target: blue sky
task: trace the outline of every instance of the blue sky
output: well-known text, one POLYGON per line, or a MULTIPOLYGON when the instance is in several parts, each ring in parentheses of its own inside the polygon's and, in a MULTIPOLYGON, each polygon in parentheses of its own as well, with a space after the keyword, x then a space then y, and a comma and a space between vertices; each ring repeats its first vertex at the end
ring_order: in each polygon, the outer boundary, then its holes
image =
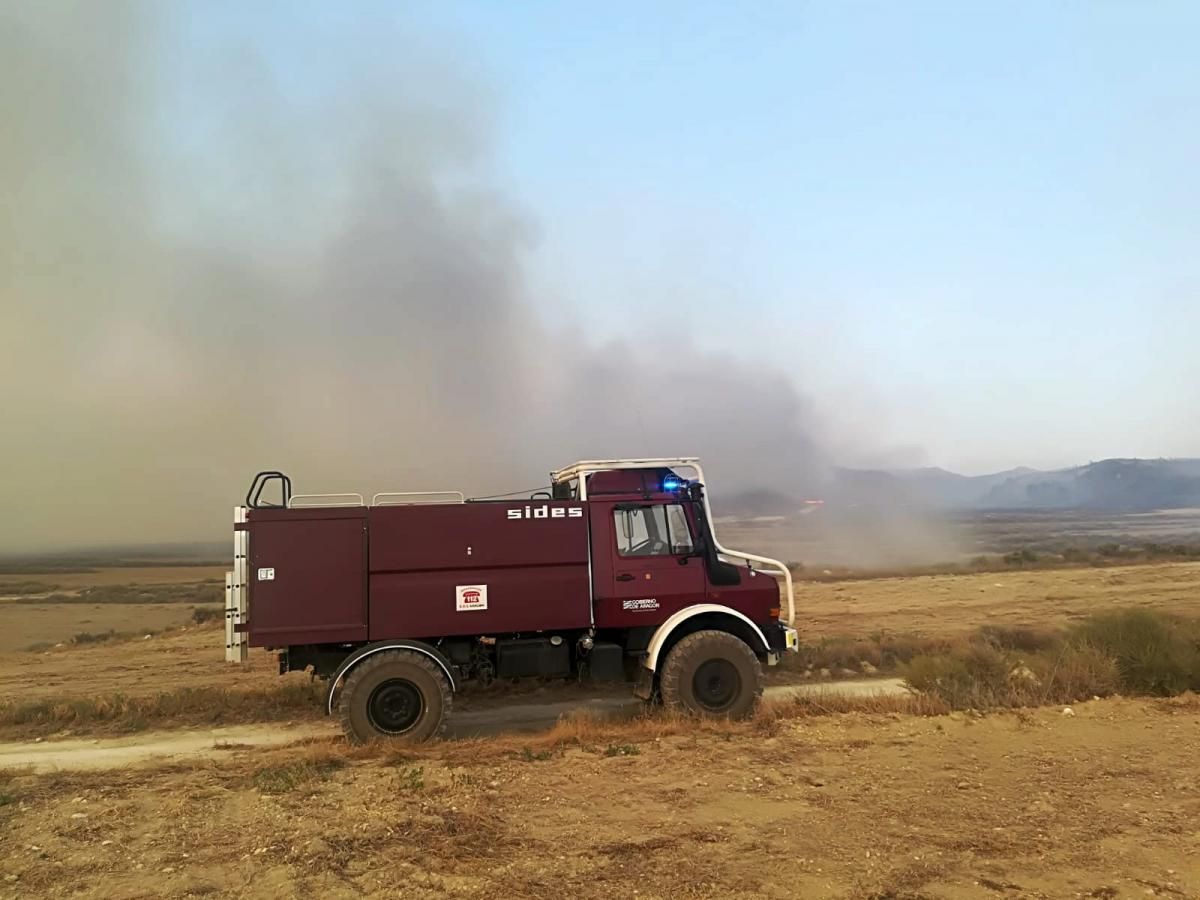
POLYGON ((191 39, 240 29, 269 57, 289 92, 319 91, 320 72, 357 53, 426 52, 484 93, 489 110, 495 181, 537 224, 526 272, 532 296, 552 322, 581 323, 598 339, 688 332, 698 345, 777 362, 813 398, 849 447, 860 434, 896 459, 978 472, 1021 464, 1054 467, 1112 455, 1200 455, 1200 417, 1196 413, 1200 323, 1200 55, 1195 52, 1200 6, 1190 3, 630 3, 489 3, 328 6, 196 7, 191 39))

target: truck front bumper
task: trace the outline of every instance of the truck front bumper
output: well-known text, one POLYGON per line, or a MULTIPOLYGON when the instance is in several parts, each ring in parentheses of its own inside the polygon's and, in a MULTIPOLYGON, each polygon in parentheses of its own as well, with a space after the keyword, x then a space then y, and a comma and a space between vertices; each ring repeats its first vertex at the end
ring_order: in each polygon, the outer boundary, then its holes
POLYGON ((767 665, 777 665, 781 654, 787 652, 797 652, 799 646, 798 633, 796 629, 778 623, 766 630, 766 635, 768 643, 767 665))

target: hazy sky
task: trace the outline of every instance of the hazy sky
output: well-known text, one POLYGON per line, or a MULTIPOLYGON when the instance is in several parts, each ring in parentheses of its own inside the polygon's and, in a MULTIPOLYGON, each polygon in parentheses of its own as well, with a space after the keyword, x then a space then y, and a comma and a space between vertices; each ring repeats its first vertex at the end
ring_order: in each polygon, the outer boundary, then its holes
POLYGON ((473 70, 485 72, 502 99, 497 141, 506 182, 541 224, 535 271, 542 300, 572 305, 595 331, 629 334, 638 320, 689 321, 698 342, 772 357, 835 416, 842 404, 871 420, 874 441, 924 449, 927 462, 967 471, 1070 464, 1113 455, 1194 455, 1200 453, 1200 26, 1197 3, 699 3, 605 4, 602 15, 582 15, 573 4, 451 4, 421 18, 460 39, 473 70))
POLYGON ((1115 455, 1199 454, 1200 214, 1200 7, 1194 3, 613 3, 587 14, 571 3, 358 5, 354 14, 311 7, 299 18, 265 6, 248 21, 241 5, 195 23, 200 30, 234 26, 256 36, 298 91, 347 51, 365 20, 390 21, 440 53, 448 48, 460 70, 488 87, 497 100, 495 149, 502 182, 539 224, 530 271, 540 303, 569 307, 593 333, 631 336, 649 318, 659 335, 685 323, 698 343, 776 359, 836 417, 844 404, 887 446, 911 447, 913 459, 967 471, 1070 464, 1115 455))
POLYGON ((65 542, 213 537, 254 469, 284 466, 309 490, 513 489, 578 456, 702 453, 726 485, 810 487, 830 465, 936 465, 973 473, 1022 465, 1053 467, 1110 456, 1199 456, 1200 326, 1200 6, 1190 3, 831 3, 389 4, 30 2, 0 6, 0 294, 0 497, 19 513, 0 518, 0 549, 65 542))
POLYGON ((248 23, 241 4, 196 28, 219 30, 238 18, 299 90, 341 65, 361 29, 377 18, 421 37, 496 97, 496 161, 502 184, 532 215, 539 229, 528 271, 534 298, 583 321, 592 333, 635 337, 647 321, 658 338, 685 324, 698 343, 778 360, 830 415, 869 419, 872 439, 925 462, 973 472, 1021 465, 1060 466, 1107 456, 1200 455, 1200 104, 1200 6, 1189 2, 1003 2, 844 2, 607 4, 586 15, 576 4, 356 5, 354 14, 311 7, 297 19, 265 6, 248 23))

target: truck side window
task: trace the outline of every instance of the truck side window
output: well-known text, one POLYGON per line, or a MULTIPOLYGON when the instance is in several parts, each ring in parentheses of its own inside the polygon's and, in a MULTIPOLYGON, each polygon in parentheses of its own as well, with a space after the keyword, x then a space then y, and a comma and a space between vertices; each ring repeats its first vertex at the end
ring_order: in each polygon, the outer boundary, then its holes
POLYGON ((678 504, 618 508, 613 511, 618 555, 626 557, 673 555, 693 552, 693 543, 682 506, 678 504))
POLYGON ((694 552, 694 544, 691 536, 687 519, 683 506, 679 504, 672 504, 666 507, 670 538, 672 548, 671 553, 677 555, 690 554, 694 552))

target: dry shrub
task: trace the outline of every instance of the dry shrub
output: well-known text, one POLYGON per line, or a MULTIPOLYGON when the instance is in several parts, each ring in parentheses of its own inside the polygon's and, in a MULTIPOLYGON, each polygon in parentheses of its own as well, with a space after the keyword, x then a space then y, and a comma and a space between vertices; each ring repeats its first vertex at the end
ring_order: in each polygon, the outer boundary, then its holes
POLYGON ((1183 618, 1145 609, 1127 609, 1093 616, 1073 629, 1070 640, 1077 645, 1091 647, 1113 659, 1119 669, 1122 691, 1129 693, 1169 696, 1188 690, 1200 690, 1200 620, 1183 618))
POLYGON ((249 780, 250 784, 262 793, 273 794, 282 794, 310 784, 315 781, 326 779, 333 772, 347 765, 346 759, 338 755, 325 753, 321 755, 311 755, 281 763, 262 766, 253 772, 249 780))
POLYGON ((6 597, 35 594, 40 594, 52 592, 58 589, 58 585, 39 581, 20 581, 16 582, 0 582, 0 596, 6 597))
POLYGON ((720 719, 713 720, 699 719, 673 710, 662 708, 649 708, 625 715, 599 715, 585 710, 562 716, 551 729, 525 742, 529 747, 535 749, 559 749, 571 746, 593 747, 605 744, 645 742, 685 733, 730 733, 744 727, 744 723, 720 719))
POLYGON ((1030 652, 1040 652, 1049 649, 1062 642, 1062 632, 1050 628, 1021 625, 984 625, 977 632, 978 640, 1003 650, 1030 652))
POLYGON ((1095 696, 1106 697, 1118 692, 1122 688, 1118 665, 1114 659, 1096 648, 1067 644, 1030 658, 1027 665, 1040 682, 1040 703, 1067 703, 1083 700, 1095 696))
POLYGON ((954 708, 1012 707, 1064 703, 1118 692, 1167 696, 1200 687, 1200 621, 1143 609, 1131 609, 1092 616, 1068 632, 1051 632, 1021 627, 984 627, 972 640, 945 653, 918 656, 902 668, 911 688, 939 696, 954 708))
POLYGON ((1021 705, 1016 699, 1014 690, 1023 690, 1009 678, 1014 666, 1004 651, 983 643, 970 643, 956 652, 918 656, 902 667, 902 672, 909 686, 917 691, 939 697, 955 709, 1021 705))
POLYGON ((281 794, 328 779, 333 773, 349 766, 356 757, 347 745, 340 745, 327 741, 310 740, 283 748, 276 749, 247 759, 252 761, 252 768, 239 772, 239 778, 245 783, 263 793, 281 794))
POLYGON ((218 622, 223 621, 225 612, 222 607, 197 607, 193 608, 191 617, 194 624, 205 624, 211 622, 218 622))
POLYGON ((16 773, 11 770, 0 770, 0 807, 12 805, 18 801, 18 797, 13 787, 16 773))
POLYGON ((276 685, 268 689, 238 690, 210 687, 185 688, 156 695, 133 697, 117 694, 89 697, 58 697, 27 701, 10 700, 0 701, 0 726, 18 729, 25 733, 43 734, 66 728, 90 727, 94 730, 133 731, 156 725, 177 724, 213 724, 258 721, 318 714, 320 710, 320 685, 292 682, 276 685))
POLYGON ((1177 696, 1163 699, 1156 703, 1157 708, 1164 713, 1172 714, 1181 713, 1189 715, 1200 714, 1200 694, 1189 691, 1177 696))
MULTIPOLYGON (((76 646, 103 643, 117 643, 143 639, 147 636, 162 634, 161 630, 148 630, 128 631, 118 632, 111 629, 106 632, 84 632, 78 633, 72 637, 70 642, 76 646)), ((46 649, 54 645, 45 644, 42 649, 46 649)))
POLYGON ((174 584, 153 584, 101 585, 85 588, 75 593, 53 593, 46 596, 21 597, 13 602, 28 604, 102 604, 107 603, 134 604, 189 603, 220 603, 223 596, 223 585, 209 581, 192 583, 174 584))
POLYGON ((1094 696, 1108 696, 1120 687, 1114 660, 1093 648, 1062 645, 1038 654, 1015 655, 983 643, 971 643, 957 653, 918 657, 904 668, 905 679, 913 689, 941 698, 952 709, 1010 708, 1074 702, 1094 696))
POLYGON ((761 726, 792 719, 853 713, 929 716, 945 714, 951 710, 942 699, 934 695, 916 694, 883 694, 863 696, 853 696, 830 692, 798 695, 782 699, 767 701, 760 706, 755 721, 761 726))
POLYGON ((841 669, 860 670, 864 661, 880 671, 894 671, 902 664, 918 655, 945 651, 950 646, 946 638, 924 636, 919 634, 878 632, 867 638, 843 636, 824 637, 814 643, 801 645, 796 654, 787 654, 780 663, 788 670, 827 669, 834 671, 841 669))
POLYGON ((114 630, 110 629, 109 631, 93 633, 89 632, 84 632, 78 633, 72 637, 71 642, 78 645, 105 642, 128 637, 130 633, 123 633, 119 635, 114 630))

